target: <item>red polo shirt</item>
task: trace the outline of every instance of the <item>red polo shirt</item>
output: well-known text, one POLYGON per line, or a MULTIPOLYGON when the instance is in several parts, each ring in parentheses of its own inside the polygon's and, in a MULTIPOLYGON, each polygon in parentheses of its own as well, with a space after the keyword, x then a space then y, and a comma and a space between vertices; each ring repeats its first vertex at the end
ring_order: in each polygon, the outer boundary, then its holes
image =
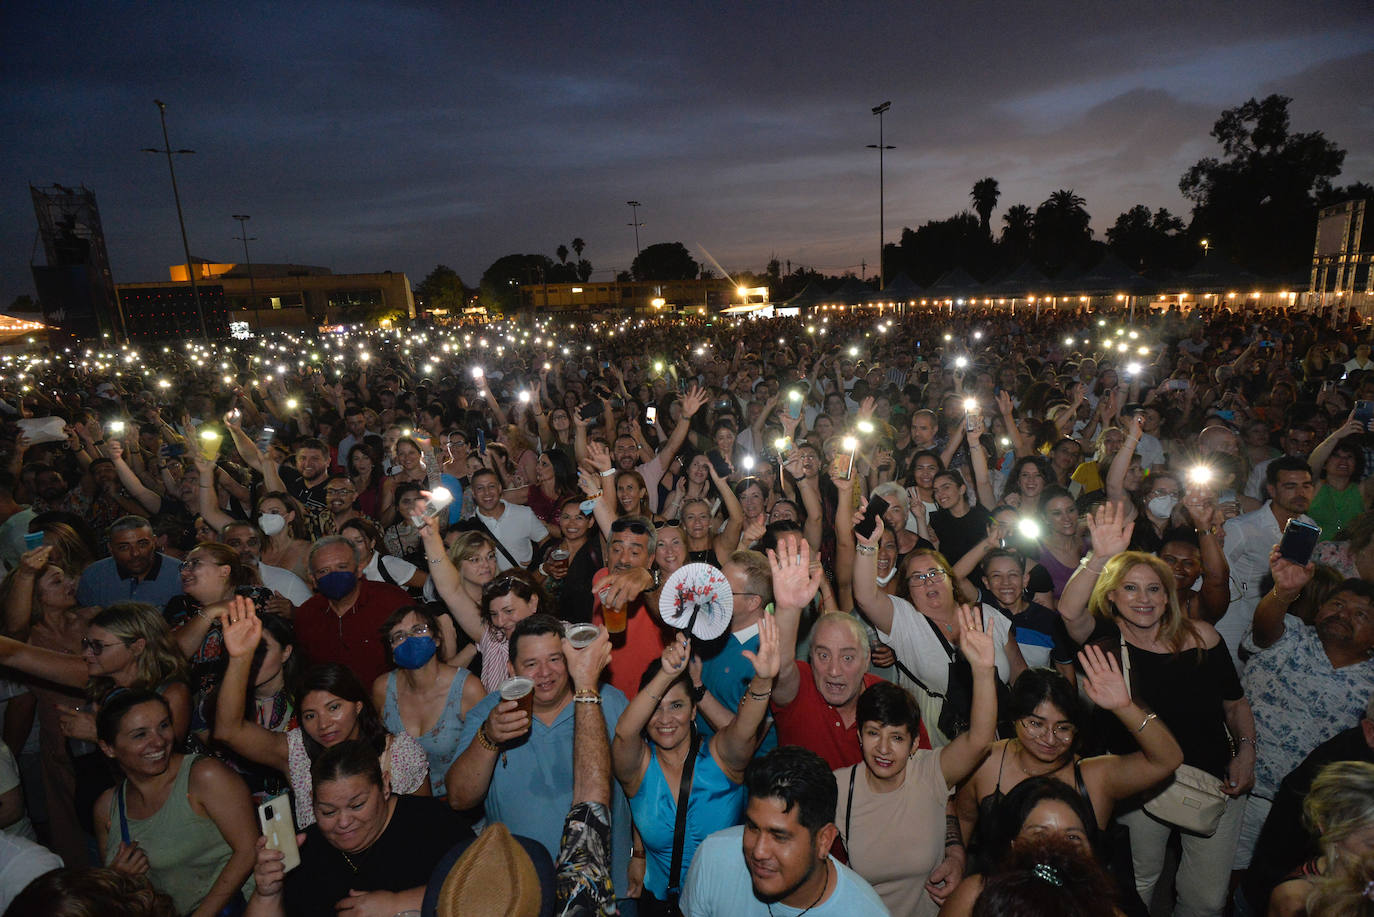
POLYGON ((349 668, 369 691, 374 680, 387 669, 387 655, 380 629, 393 611, 414 602, 404 590, 390 584, 361 580, 356 604, 341 617, 332 610, 324 596, 316 594, 296 609, 294 619, 297 641, 310 663, 337 662, 349 668))
MULTIPOLYGON (((665 645, 665 629, 670 640, 675 632, 664 628, 655 611, 651 611, 643 600, 635 600, 629 604, 626 632, 619 635, 611 635, 612 655, 604 675, 606 681, 623 692, 628 699, 633 699, 639 691, 640 680, 649 663, 660 658, 665 645)), ((593 591, 593 623, 600 625, 604 623, 599 596, 593 591)), ((594 589, 609 572, 604 568, 593 577, 594 589)))
MULTIPOLYGON (((858 764, 862 761, 857 721, 846 728, 839 710, 825 701, 815 684, 813 671, 809 661, 797 661, 801 683, 796 698, 785 706, 772 704, 780 745, 798 745, 818 753, 832 770, 858 764)), ((918 748, 931 748, 926 728, 923 722, 919 729, 918 748)), ((877 676, 869 673, 863 676, 864 689, 882 680, 877 676)))

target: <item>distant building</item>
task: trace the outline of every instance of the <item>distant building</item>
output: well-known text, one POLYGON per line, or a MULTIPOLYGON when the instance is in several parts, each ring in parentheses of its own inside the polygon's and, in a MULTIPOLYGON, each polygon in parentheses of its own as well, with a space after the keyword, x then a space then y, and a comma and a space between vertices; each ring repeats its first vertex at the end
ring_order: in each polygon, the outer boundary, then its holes
POLYGON ((738 303, 739 292, 729 280, 712 278, 658 283, 635 281, 594 281, 574 283, 525 284, 519 288, 522 307, 538 311, 579 312, 630 312, 651 313, 666 310, 714 313, 738 303))
POLYGON ((43 320, 51 329, 50 344, 54 345, 84 338, 98 338, 101 334, 119 331, 115 306, 116 298, 102 226, 94 192, 84 187, 73 189, 55 183, 47 188, 29 185, 47 265, 33 265, 31 269, 41 305, 43 320))
MULTIPOLYGON (((388 312, 401 320, 416 317, 410 282, 402 271, 364 274, 333 274, 328 268, 303 265, 253 263, 251 267, 235 263, 220 263, 194 259, 197 283, 211 337, 226 337, 240 326, 252 332, 293 329, 309 329, 324 325, 365 322, 388 312)), ((185 264, 169 267, 170 281, 116 285, 132 339, 198 336, 198 326, 185 264)))

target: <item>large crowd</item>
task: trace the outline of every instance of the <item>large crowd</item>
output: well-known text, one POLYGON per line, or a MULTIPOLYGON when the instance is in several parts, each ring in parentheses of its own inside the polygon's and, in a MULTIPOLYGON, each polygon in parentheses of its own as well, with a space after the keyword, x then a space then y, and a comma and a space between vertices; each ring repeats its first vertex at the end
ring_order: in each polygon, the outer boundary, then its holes
POLYGON ((0 911, 12 915, 746 915, 1345 915, 1374 913, 1374 473, 1374 333, 1354 314, 1183 309, 1013 311, 968 307, 889 314, 829 311, 802 318, 569 321, 561 317, 144 346, 37 347, 0 360, 0 646, 0 911))

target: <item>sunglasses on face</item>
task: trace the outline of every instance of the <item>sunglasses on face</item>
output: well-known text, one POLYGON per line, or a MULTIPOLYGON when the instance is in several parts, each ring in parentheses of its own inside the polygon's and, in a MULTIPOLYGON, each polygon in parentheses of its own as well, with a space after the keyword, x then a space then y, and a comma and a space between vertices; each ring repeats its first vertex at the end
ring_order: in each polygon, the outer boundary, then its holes
POLYGON ((104 649, 110 647, 125 645, 122 641, 117 641, 109 643, 104 643, 87 638, 81 638, 80 643, 82 652, 90 652, 93 656, 98 657, 102 655, 104 649))
POLYGON ((661 529, 667 527, 680 527, 682 523, 677 519, 670 519, 668 520, 659 520, 654 522, 655 529, 661 529))

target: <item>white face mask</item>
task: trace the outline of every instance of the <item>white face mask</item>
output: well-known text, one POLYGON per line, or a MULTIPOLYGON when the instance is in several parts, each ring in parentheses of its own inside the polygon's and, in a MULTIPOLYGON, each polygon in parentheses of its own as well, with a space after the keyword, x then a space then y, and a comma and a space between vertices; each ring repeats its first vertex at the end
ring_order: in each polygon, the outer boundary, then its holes
POLYGON ((895 565, 892 570, 885 576, 877 576, 877 583, 882 586, 887 585, 895 576, 898 571, 895 565))
POLYGON ((263 513, 259 515, 258 524, 263 532, 270 537, 279 533, 285 529, 286 525, 286 521, 283 515, 275 513, 263 513))
POLYGON ((1150 513, 1157 518, 1164 519, 1169 518, 1178 501, 1177 495, 1160 495, 1149 500, 1147 504, 1147 508, 1150 513))

